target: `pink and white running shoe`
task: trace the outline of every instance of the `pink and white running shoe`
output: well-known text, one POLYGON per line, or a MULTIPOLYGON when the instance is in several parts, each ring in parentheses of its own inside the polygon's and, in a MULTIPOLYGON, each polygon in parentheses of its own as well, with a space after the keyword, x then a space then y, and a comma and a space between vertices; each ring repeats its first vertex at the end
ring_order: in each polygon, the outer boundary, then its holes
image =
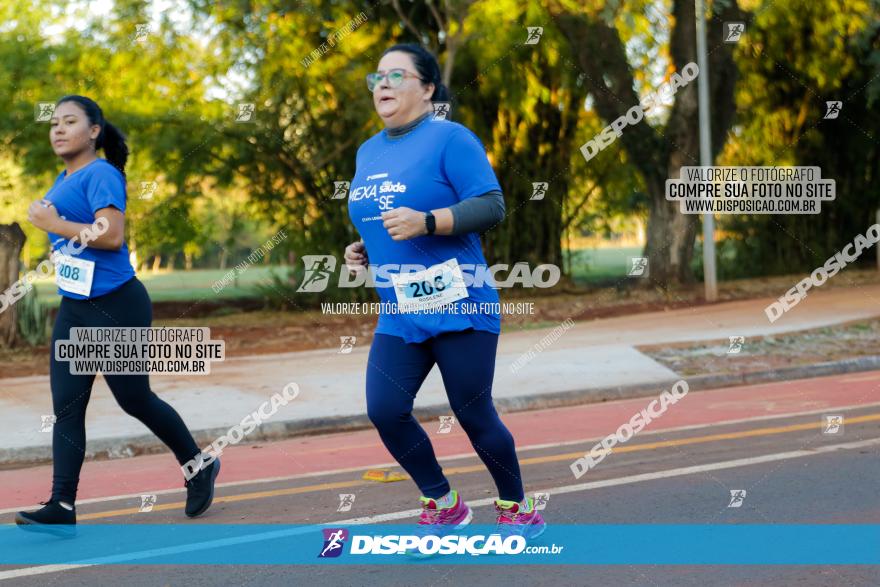
POLYGON ((521 503, 496 499, 495 506, 497 516, 495 533, 501 535, 503 539, 511 535, 520 535, 528 540, 536 538, 546 530, 546 524, 540 513, 534 508, 534 498, 525 497, 526 507, 521 503))
MULTIPOLYGON (((421 536, 432 535, 442 537, 469 524, 473 517, 473 513, 471 509, 460 497, 456 490, 451 490, 453 501, 452 505, 445 507, 439 507, 436 499, 420 496, 420 500, 422 504, 422 509, 415 534, 421 536)), ((410 555, 419 558, 426 558, 432 555, 421 554, 416 548, 406 552, 410 555)))

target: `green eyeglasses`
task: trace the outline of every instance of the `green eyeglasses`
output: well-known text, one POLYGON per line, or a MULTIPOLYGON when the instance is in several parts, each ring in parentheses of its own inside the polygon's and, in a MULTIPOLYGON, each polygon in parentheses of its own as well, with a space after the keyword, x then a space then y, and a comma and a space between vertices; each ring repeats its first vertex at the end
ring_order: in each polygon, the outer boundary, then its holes
POLYGON ((392 88, 397 88, 402 84, 405 78, 415 78, 424 81, 420 76, 410 73, 403 69, 397 68, 392 69, 385 73, 378 72, 374 72, 367 74, 366 81, 369 91, 373 92, 381 82, 383 78, 387 79, 388 86, 392 88))

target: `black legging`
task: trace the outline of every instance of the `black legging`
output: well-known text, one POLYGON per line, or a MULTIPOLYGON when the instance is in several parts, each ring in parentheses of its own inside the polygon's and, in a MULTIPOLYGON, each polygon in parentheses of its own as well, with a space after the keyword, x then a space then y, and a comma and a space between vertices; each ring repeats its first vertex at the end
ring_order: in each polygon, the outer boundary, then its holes
MULTIPOLYGON (((151 302, 146 290, 139 280, 133 278, 119 288, 105 295, 85 300, 77 300, 63 297, 54 326, 50 351, 50 377, 53 405, 56 420, 53 430, 53 499, 74 503, 81 469, 85 453, 85 415, 95 375, 74 375, 70 373, 70 362, 56 361, 54 353, 55 339, 69 340, 71 327, 149 327, 152 321, 151 302)), ((179 414, 150 390, 149 375, 104 375, 105 379, 119 405, 125 412, 141 421, 173 451, 182 466, 200 451, 179 414)))

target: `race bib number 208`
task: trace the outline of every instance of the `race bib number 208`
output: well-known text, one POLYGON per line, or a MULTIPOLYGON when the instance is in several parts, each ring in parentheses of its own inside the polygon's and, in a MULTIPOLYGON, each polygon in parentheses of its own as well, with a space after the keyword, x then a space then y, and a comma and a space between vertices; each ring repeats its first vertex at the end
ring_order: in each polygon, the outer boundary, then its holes
POLYGON ((94 273, 95 262, 66 255, 58 255, 55 266, 56 276, 56 283, 60 289, 87 297, 90 295, 94 273))

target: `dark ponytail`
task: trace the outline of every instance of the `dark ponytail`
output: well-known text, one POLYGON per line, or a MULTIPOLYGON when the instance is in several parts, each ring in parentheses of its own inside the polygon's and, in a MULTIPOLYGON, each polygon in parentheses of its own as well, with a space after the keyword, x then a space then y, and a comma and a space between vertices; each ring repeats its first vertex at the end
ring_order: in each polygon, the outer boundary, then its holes
POLYGON ((125 175, 125 167, 129 154, 129 150, 125 140, 125 135, 116 127, 109 122, 105 120, 103 129, 97 140, 96 148, 103 148, 107 160, 125 175))
POLYGON ((391 52, 399 51, 407 53, 411 56, 414 65, 424 84, 433 83, 435 88, 431 98, 432 102, 451 102, 450 95, 448 88, 443 84, 438 63, 434 55, 423 47, 416 44, 408 43, 406 44, 397 44, 387 49, 383 52, 383 56, 391 52))
POLYGON ((64 102, 75 102, 82 108, 91 124, 100 126, 101 130, 96 140, 96 149, 103 149, 106 160, 119 170, 125 176, 125 167, 129 154, 129 150, 125 140, 125 135, 117 128, 105 119, 102 111, 98 104, 89 98, 77 95, 68 95, 57 101, 56 106, 64 102))

